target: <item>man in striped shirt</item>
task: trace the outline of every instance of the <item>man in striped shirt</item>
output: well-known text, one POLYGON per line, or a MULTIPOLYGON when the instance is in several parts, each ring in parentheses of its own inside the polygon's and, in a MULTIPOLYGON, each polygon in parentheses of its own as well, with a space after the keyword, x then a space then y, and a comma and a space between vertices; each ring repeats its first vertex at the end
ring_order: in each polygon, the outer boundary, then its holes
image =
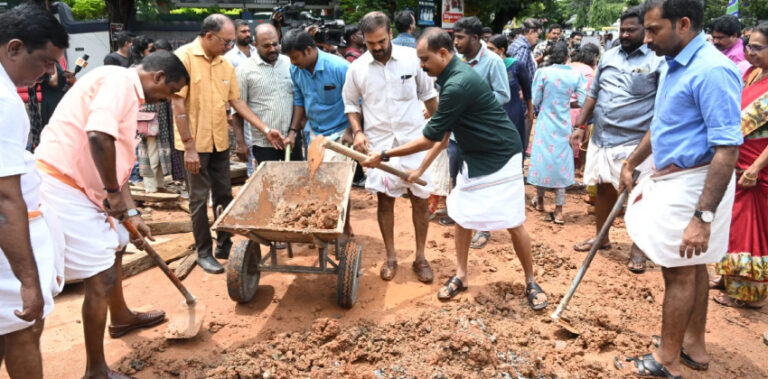
MULTIPOLYGON (((293 86, 290 74, 290 60, 287 56, 279 54, 280 48, 277 31, 272 24, 260 24, 255 30, 256 53, 239 66, 236 71, 241 97, 258 117, 283 135, 288 135, 293 109, 293 86)), ((275 149, 262 133, 254 133, 251 145, 252 154, 257 163, 281 160, 285 157, 282 150, 275 149)), ((301 149, 292 149, 291 160, 302 160, 301 149)), ((295 130, 284 142, 294 144, 296 135, 295 130)), ((250 128, 250 124, 245 125, 250 128)))

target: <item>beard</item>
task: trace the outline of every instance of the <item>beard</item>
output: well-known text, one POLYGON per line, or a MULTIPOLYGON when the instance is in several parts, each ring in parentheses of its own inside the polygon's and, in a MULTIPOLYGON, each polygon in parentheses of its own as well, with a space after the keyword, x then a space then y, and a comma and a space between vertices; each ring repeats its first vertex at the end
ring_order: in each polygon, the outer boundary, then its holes
POLYGON ((272 52, 265 54, 267 55, 262 55, 259 51, 259 55, 263 61, 264 60, 267 63, 274 63, 279 57, 279 53, 275 51, 276 52, 272 52))
POLYGON ((370 51, 372 55, 376 60, 380 60, 385 58, 391 54, 392 49, 392 45, 393 44, 389 43, 386 49, 376 50, 370 50, 370 51))
POLYGON ((242 39, 238 39, 237 41, 238 45, 243 46, 249 45, 252 43, 252 39, 250 36, 242 39))

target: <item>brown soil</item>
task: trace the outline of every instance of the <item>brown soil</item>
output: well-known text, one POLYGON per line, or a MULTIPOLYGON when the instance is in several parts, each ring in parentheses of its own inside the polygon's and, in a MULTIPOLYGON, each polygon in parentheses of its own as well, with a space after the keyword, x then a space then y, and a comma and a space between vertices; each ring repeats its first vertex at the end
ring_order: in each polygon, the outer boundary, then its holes
POLYGON ((270 223, 271 226, 293 229, 334 229, 337 225, 340 212, 335 204, 328 202, 324 202, 317 199, 310 199, 297 204, 292 204, 284 202, 280 203, 272 216, 270 223))
MULTIPOLYGON (((377 222, 375 196, 362 190, 352 191, 352 227, 363 252, 358 300, 353 309, 343 310, 336 305, 336 275, 262 273, 259 290, 251 304, 236 304, 228 298, 225 275, 208 275, 197 267, 183 282, 208 308, 200 335, 188 341, 164 341, 165 324, 116 339, 104 338, 107 361, 114 369, 139 378, 283 378, 306 377, 390 378, 517 377, 612 378, 623 376, 614 367, 614 358, 651 352, 651 335, 659 333, 664 284, 659 268, 653 267, 644 275, 633 275, 625 269, 630 243, 622 222, 616 222, 610 234, 614 249, 599 252, 565 314, 582 333, 576 338, 552 323, 549 316, 569 286, 586 254, 572 251, 573 244, 595 235, 594 220, 578 193, 568 193, 564 226, 543 222, 539 214, 529 207, 526 227, 534 242, 534 264, 540 284, 549 295, 549 306, 544 312, 532 312, 525 302, 523 273, 506 231, 493 232, 491 242, 483 249, 469 252, 469 289, 455 300, 441 304, 434 294, 455 270, 454 229, 430 223, 426 254, 435 273, 435 283, 421 284, 409 267, 413 258, 413 233, 409 200, 398 199, 395 212, 395 239, 400 268, 394 280, 385 283, 378 277, 380 265, 386 258, 377 222)), ((767 350, 761 335, 768 330, 768 310, 737 310, 710 303, 706 338, 712 359, 708 372, 684 371, 685 378, 768 378, 767 350)), ((41 343, 46 375, 79 379, 86 368, 81 319, 82 285, 73 285, 57 298, 56 308, 46 321, 41 343)), ((182 298, 159 270, 153 269, 126 280, 123 287, 129 305, 139 310, 174 307, 182 298)), ((281 254, 279 264, 310 265, 317 263, 317 252, 308 245, 294 244, 294 259, 281 254)), ((187 219, 187 213, 163 210, 153 212, 153 217, 187 219)), ((546 208, 551 210, 553 196, 548 194, 546 208)))

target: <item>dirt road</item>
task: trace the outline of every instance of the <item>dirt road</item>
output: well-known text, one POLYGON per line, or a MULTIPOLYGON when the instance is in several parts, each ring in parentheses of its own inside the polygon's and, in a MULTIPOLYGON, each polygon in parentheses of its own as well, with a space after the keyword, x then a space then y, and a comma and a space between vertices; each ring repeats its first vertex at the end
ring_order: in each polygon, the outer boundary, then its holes
MULTIPOLYGON (((529 206, 526 226, 534 241, 534 258, 540 284, 550 295, 550 307, 536 314, 525 305, 523 275, 506 232, 492 232, 492 241, 482 251, 471 250, 469 290, 455 301, 440 303, 434 293, 454 271, 453 229, 431 223, 426 253, 435 271, 434 284, 420 284, 410 269, 414 245, 408 200, 397 200, 395 235, 400 265, 397 277, 391 282, 382 282, 377 275, 385 256, 376 220, 375 197, 359 189, 353 192, 352 225, 364 252, 358 304, 348 312, 335 305, 335 276, 276 274, 263 274, 255 301, 240 306, 228 298, 224 275, 208 275, 197 267, 184 282, 194 294, 205 301, 209 312, 201 334, 191 341, 167 342, 162 338, 165 324, 114 340, 106 337, 105 349, 110 365, 137 378, 367 377, 372 378, 403 377, 619 377, 613 357, 649 353, 652 334, 659 334, 663 283, 658 267, 636 277, 624 268, 630 245, 622 220, 617 221, 611 233, 614 249, 600 252, 566 313, 584 333, 575 339, 551 323, 549 317, 576 272, 585 254, 572 251, 571 245, 594 233, 594 222, 578 194, 568 194, 565 227, 545 222, 529 206)), ((710 301, 708 341, 713 360, 707 372, 684 371, 686 377, 728 378, 768 378, 768 348, 760 337, 768 328, 768 308, 759 311, 726 309, 710 301)), ((55 311, 47 318, 42 343, 46 376, 77 379, 84 373, 85 359, 80 310, 83 288, 75 284, 57 298, 55 311)), ((124 281, 128 304, 139 309, 165 308, 182 299, 159 270, 153 269, 124 281)), ((312 264, 317 256, 305 246, 297 246, 295 264, 312 264)), ((187 219, 184 212, 156 211, 157 218, 187 219)))

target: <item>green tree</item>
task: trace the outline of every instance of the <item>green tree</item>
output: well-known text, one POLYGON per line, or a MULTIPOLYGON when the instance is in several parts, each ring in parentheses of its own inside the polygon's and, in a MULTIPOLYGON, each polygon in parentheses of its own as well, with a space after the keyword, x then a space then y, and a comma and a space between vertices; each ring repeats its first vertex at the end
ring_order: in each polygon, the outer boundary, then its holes
POLYGON ((607 0, 594 0, 590 6, 589 15, 589 25, 595 28, 609 26, 613 24, 620 16, 624 6, 623 2, 614 2, 607 0))

